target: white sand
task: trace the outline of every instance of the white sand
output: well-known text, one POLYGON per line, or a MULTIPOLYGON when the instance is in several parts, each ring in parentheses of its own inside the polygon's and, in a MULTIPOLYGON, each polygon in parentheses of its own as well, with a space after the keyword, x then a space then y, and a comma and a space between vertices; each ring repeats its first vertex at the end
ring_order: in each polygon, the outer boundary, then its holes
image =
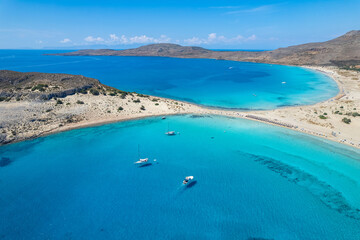
POLYGON ((174 114, 216 114, 253 120, 260 117, 261 121, 280 126, 284 126, 295 130, 336 141, 356 147, 360 147, 360 116, 357 117, 335 114, 335 110, 345 114, 349 112, 360 112, 360 72, 341 70, 334 67, 308 67, 326 73, 337 82, 341 91, 337 96, 326 101, 308 106, 287 107, 274 110, 243 112, 231 110, 210 109, 184 102, 156 97, 149 97, 127 96, 124 100, 117 96, 102 95, 96 96, 89 94, 76 94, 62 99, 63 104, 57 106, 55 99, 47 102, 32 102, 22 101, 18 102, 14 101, 0 103, 0 135, 10 142, 18 141, 56 132, 83 127, 152 116, 160 116, 174 114), (341 121, 345 117, 351 119, 351 123, 347 124, 341 121), (319 119, 321 113, 328 119, 319 119), (83 101, 85 104, 76 104, 78 100, 83 101), (132 102, 139 98, 141 103, 132 102), (140 110, 142 104, 146 110, 140 110), (157 102, 151 101, 155 98, 159 100, 157 102), (122 112, 117 109, 123 107, 122 112), (46 109, 52 109, 49 113, 46 109))

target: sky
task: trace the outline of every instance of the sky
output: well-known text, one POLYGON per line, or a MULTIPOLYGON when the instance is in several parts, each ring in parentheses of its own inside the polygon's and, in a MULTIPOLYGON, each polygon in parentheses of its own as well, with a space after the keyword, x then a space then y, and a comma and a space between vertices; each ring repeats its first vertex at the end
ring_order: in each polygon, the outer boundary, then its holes
POLYGON ((128 1, 118 0, 0 0, 0 49, 38 49, 61 48, 65 49, 82 48, 107 48, 124 49, 152 43, 170 42, 185 45, 193 45, 213 49, 273 49, 303 43, 329 40, 350 31, 360 29, 360 0, 316 0, 288 1, 242 0, 151 0, 132 0, 128 1))

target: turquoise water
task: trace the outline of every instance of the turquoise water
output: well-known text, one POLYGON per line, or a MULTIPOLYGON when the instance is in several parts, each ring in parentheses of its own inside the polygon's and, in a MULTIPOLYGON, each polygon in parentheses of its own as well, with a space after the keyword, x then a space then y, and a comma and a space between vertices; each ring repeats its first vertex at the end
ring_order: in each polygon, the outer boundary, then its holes
POLYGON ((288 130, 251 121, 213 116, 204 117, 188 116, 173 116, 166 119, 154 118, 119 123, 70 131, 33 140, 0 147, 0 156, 9 158, 11 163, 0 168, 0 239, 200 239, 316 239, 360 239, 360 151, 342 145, 288 130), (138 159, 137 148, 139 143, 141 156, 158 160, 147 167, 137 167, 132 163, 138 159), (182 186, 182 179, 188 175, 194 175, 196 182, 189 187, 182 186), (181 134, 169 137, 165 135, 168 124, 181 134))
POLYGON ((185 59, 150 57, 113 57, 99 56, 93 57, 81 56, 77 57, 45 56, 41 54, 59 52, 61 51, 29 50, 0 50, 0 69, 5 69, 19 71, 34 71, 54 73, 63 73, 80 74, 98 79, 103 83, 124 90, 137 92, 187 101, 203 105, 228 108, 255 109, 272 109, 284 106, 310 104, 326 100, 337 94, 338 90, 336 83, 324 75, 313 71, 297 67, 212 60, 208 59, 185 59))

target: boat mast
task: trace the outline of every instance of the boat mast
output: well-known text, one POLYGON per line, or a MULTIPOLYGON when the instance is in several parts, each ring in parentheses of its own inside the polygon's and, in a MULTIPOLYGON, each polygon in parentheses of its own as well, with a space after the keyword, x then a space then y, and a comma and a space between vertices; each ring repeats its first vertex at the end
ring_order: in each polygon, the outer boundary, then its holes
POLYGON ((138 143, 138 157, 140 160, 140 145, 138 143))

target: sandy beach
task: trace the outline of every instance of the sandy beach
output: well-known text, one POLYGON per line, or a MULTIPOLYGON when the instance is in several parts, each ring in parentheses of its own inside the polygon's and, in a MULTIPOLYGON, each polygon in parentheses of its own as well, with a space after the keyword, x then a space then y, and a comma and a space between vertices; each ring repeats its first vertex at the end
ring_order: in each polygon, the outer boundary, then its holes
POLYGON ((243 111, 220 109, 212 109, 189 103, 158 97, 139 95, 129 95, 123 99, 118 96, 82 94, 71 95, 61 99, 62 104, 58 104, 56 100, 42 101, 18 101, 0 102, 1 126, 0 133, 5 143, 11 143, 67 130, 109 123, 153 116, 161 116, 177 114, 212 114, 249 119, 287 128, 360 148, 360 116, 353 116, 356 112, 360 113, 360 72, 341 70, 335 67, 317 67, 303 66, 326 74, 336 81, 340 90, 336 96, 326 101, 312 105, 287 107, 264 111, 243 111), (352 120, 349 124, 341 121, 345 118, 352 120))

